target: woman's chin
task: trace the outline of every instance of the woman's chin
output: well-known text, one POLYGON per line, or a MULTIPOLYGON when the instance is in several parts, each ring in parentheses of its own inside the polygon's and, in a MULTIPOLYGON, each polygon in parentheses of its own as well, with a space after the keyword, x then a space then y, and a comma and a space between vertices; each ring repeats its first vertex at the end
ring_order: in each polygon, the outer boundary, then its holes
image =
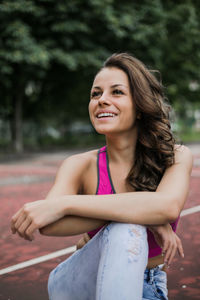
POLYGON ((97 128, 99 129, 95 129, 98 134, 109 136, 109 135, 113 135, 117 133, 119 132, 115 129, 116 130, 112 129, 106 129, 100 128, 102 129, 97 128))

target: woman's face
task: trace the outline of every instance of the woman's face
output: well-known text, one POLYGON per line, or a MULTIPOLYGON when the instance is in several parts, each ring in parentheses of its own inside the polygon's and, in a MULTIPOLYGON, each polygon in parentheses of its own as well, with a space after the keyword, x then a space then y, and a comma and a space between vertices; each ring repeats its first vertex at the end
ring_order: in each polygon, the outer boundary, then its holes
POLYGON ((125 72, 115 67, 102 69, 95 77, 91 91, 91 95, 89 105, 89 113, 91 121, 96 131, 101 134, 107 134, 129 132, 133 131, 135 126, 136 114, 135 106, 133 102, 131 93, 129 85, 128 77, 125 72))

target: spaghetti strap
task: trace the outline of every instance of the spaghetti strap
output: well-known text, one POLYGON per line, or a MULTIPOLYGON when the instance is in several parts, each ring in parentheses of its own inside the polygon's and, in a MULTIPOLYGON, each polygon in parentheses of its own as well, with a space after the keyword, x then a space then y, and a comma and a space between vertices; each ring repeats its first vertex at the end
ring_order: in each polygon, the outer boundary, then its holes
POLYGON ((108 163, 107 153, 107 149, 105 145, 104 147, 101 148, 98 153, 98 167, 97 165, 98 171, 98 184, 96 194, 100 195, 105 194, 111 194, 115 193, 114 189, 110 175, 108 163))

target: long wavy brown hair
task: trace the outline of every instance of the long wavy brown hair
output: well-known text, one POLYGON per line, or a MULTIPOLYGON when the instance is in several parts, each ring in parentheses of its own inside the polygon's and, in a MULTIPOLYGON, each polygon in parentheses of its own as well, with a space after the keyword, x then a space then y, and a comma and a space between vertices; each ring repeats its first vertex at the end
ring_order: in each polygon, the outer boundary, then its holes
POLYGON ((169 113, 171 108, 164 94, 164 89, 161 82, 158 81, 154 74, 157 71, 150 70, 139 60, 127 53, 117 53, 108 58, 104 63, 103 68, 115 67, 124 71, 128 77, 132 98, 135 104, 137 117, 138 135, 135 152, 135 161, 126 179, 127 183, 131 185, 136 191, 155 191, 161 179, 166 168, 174 164, 174 148, 175 140, 171 131, 171 127, 169 119, 169 113))

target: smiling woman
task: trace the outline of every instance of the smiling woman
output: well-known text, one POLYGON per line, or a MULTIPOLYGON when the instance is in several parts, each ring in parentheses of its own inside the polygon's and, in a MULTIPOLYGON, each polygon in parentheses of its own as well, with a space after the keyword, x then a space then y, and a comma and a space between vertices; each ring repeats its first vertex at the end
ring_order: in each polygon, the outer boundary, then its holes
POLYGON ((184 258, 181 241, 175 232, 180 213, 187 198, 192 162, 192 155, 187 147, 176 145, 170 128, 169 115, 169 107, 166 103, 162 87, 151 71, 146 68, 142 62, 127 53, 121 53, 110 56, 95 77, 92 87, 89 105, 89 113, 92 124, 98 133, 105 135, 106 145, 102 148, 71 156, 64 161, 57 174, 55 182, 46 199, 25 204, 13 217, 11 223, 12 232, 17 233, 23 238, 32 240, 35 231, 39 229, 41 234, 47 235, 64 236, 84 233, 84 239, 80 240, 77 251, 69 258, 52 271, 49 278, 48 287, 50 300, 95 300, 116 300, 167 299, 166 268, 171 263, 176 251, 184 258))

